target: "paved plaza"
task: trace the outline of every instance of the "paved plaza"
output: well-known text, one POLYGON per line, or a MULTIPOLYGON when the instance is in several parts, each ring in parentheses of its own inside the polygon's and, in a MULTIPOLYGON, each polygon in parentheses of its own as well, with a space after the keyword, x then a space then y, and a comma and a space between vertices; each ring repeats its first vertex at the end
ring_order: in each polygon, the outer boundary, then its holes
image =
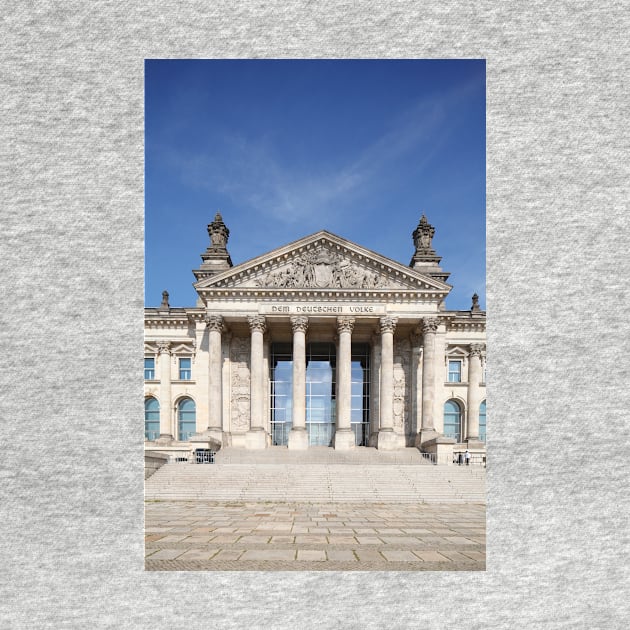
POLYGON ((146 570, 287 571, 339 570, 349 571, 485 570, 485 505, 479 503, 459 504, 408 504, 395 503, 371 504, 185 501, 147 501, 145 505, 146 570))

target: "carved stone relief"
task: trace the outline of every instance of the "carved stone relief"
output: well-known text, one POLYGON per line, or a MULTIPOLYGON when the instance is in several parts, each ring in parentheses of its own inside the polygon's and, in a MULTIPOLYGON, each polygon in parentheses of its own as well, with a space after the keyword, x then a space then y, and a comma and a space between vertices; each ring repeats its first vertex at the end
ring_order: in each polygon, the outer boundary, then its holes
POLYGON ((399 432, 410 433, 409 403, 410 391, 410 361, 411 345, 408 339, 395 340, 394 347, 393 384, 393 399, 394 429, 399 432))
POLYGON ((249 428, 250 402, 250 372, 249 368, 250 348, 250 339, 236 337, 232 339, 230 351, 231 377, 231 426, 233 431, 237 433, 246 432, 249 428))
POLYGON ((260 278, 256 279, 255 284, 260 287, 293 288, 353 288, 358 289, 383 288, 388 284, 387 278, 379 273, 358 267, 349 259, 322 246, 314 250, 303 253, 297 256, 283 268, 268 273, 260 278))

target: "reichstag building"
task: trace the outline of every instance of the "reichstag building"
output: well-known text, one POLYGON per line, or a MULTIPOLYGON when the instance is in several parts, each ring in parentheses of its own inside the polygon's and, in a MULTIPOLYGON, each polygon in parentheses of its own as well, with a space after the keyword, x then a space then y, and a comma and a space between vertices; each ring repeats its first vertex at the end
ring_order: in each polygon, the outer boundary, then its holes
POLYGON ((453 311, 445 309, 445 300, 451 289, 432 244, 435 230, 423 215, 412 236, 415 250, 408 267, 324 230, 235 266, 227 250, 229 231, 219 213, 208 227, 210 242, 198 269, 194 270, 197 305, 189 308, 170 308, 166 290, 159 308, 145 308, 145 450, 166 453, 225 447, 260 449, 278 446, 299 451, 322 445, 341 450, 369 447, 386 450, 416 446, 440 463, 449 463, 466 449, 477 457, 485 455, 486 425, 485 362, 486 316, 474 294, 470 310, 453 311))

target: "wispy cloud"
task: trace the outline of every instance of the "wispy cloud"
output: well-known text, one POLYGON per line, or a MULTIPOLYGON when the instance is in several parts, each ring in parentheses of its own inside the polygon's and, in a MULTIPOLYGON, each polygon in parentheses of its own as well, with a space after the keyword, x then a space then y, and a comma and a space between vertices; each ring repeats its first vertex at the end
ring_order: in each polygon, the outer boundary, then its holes
POLYGON ((337 205, 362 195, 369 195, 374 184, 400 160, 414 152, 424 157, 415 160, 415 168, 423 168, 449 131, 444 124, 447 118, 445 111, 446 103, 443 98, 421 101, 392 120, 387 131, 378 137, 366 141, 346 163, 327 170, 306 172, 282 161, 269 137, 248 138, 238 133, 223 133, 214 149, 204 154, 176 158, 183 180, 190 185, 206 188, 230 197, 237 205, 250 207, 262 215, 288 225, 313 221, 319 225, 337 205))

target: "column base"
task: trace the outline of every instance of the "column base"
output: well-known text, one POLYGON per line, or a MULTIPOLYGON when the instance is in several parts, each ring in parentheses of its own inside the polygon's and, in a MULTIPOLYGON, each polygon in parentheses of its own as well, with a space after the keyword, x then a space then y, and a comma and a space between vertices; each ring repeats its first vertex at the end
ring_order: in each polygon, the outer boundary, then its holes
POLYGON ((350 450, 355 448, 355 436, 354 432, 350 429, 337 429, 335 433, 333 445, 335 450, 345 451, 350 450))
POLYGON ((297 428, 293 427, 290 431, 288 437, 288 450, 308 450, 308 434, 305 428, 297 428))
POLYGON ((441 435, 434 429, 423 429, 416 435, 415 442, 415 447, 421 448, 423 444, 432 440, 433 440, 441 435))
POLYGON ((428 440, 423 443, 422 452, 430 454, 432 463, 439 465, 453 465, 455 439, 442 436, 438 436, 432 440, 428 440))
POLYGON ((171 444, 174 440, 173 436, 169 434, 160 434, 158 438, 155 441, 156 444, 162 446, 167 446, 171 444))
POLYGON ((378 434, 377 442, 376 446, 378 450, 396 450, 405 448, 405 440, 404 435, 400 435, 392 430, 380 430, 378 434))
POLYGON ((469 450, 473 449, 478 450, 485 450, 486 444, 478 439, 478 437, 470 437, 472 438, 467 438, 466 443, 469 450))
POLYGON ((207 447, 217 451, 221 448, 224 442, 224 437, 223 432, 219 429, 208 429, 190 437, 189 442, 199 448, 207 447))
POLYGON ((245 448, 251 450, 261 450, 267 448, 267 436, 265 431, 261 428, 262 429, 255 429, 248 431, 245 437, 245 448))
POLYGON ((378 443, 378 432, 376 431, 370 434, 368 443, 369 447, 373 447, 376 448, 378 443))

